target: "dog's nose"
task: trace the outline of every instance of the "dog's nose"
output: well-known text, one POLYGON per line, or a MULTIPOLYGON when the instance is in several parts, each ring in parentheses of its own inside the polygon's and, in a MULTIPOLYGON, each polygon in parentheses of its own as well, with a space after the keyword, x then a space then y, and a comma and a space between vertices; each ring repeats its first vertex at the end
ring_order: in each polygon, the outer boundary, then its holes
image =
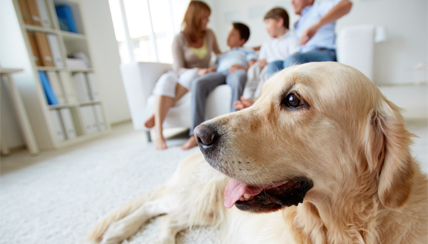
POLYGON ((205 149, 212 147, 214 143, 219 137, 219 135, 216 130, 215 130, 208 126, 204 125, 198 125, 194 130, 194 134, 196 137, 198 144, 201 146, 205 149))

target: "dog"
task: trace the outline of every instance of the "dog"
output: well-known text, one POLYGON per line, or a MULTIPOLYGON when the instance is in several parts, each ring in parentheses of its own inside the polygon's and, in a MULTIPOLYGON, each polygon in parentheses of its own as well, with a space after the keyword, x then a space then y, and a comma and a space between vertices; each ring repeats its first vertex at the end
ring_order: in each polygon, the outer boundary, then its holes
POLYGON ((372 82, 357 69, 334 62, 322 62, 294 66, 277 73, 264 84, 260 97, 252 107, 207 121, 195 128, 195 133, 201 152, 184 160, 169 181, 164 185, 112 213, 94 227, 86 239, 91 242, 114 243, 120 242, 135 234, 148 219, 160 215, 162 225, 158 243, 175 243, 175 236, 179 231, 194 226, 211 225, 221 230, 222 243, 421 243, 428 243, 428 198, 427 177, 409 151, 412 135, 406 130, 398 108, 384 97, 372 82))

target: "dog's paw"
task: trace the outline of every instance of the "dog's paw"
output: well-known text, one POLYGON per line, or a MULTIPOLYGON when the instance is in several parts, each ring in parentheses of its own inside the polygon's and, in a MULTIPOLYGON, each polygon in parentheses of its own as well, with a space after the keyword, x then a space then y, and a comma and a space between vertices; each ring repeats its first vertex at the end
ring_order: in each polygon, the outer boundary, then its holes
POLYGON ((116 222, 112 223, 103 236, 102 242, 100 243, 105 244, 114 244, 119 243, 123 241, 135 233, 135 230, 130 225, 123 221, 118 221, 120 222, 116 222))
POLYGON ((169 236, 165 237, 160 237, 157 243, 158 244, 173 244, 177 243, 175 241, 175 236, 169 236))

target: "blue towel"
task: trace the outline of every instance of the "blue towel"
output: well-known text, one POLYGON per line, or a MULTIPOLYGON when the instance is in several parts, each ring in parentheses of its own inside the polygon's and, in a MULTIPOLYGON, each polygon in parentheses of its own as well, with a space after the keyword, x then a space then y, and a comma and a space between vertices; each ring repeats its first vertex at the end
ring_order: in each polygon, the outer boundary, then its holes
POLYGON ((47 76, 45 72, 41 71, 39 71, 39 76, 45 93, 47 101, 49 105, 57 105, 59 104, 57 98, 52 89, 47 76))
POLYGON ((56 6, 56 11, 58 19, 60 24, 60 28, 65 31, 73 32, 74 33, 78 33, 76 29, 76 28, 72 12, 70 7, 66 5, 62 5, 60 6, 56 6))

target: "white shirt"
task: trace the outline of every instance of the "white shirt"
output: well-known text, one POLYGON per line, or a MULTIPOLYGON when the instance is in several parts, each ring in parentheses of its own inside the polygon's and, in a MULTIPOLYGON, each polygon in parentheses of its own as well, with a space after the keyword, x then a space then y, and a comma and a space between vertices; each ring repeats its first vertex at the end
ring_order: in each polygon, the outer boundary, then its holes
POLYGON ((278 38, 271 38, 267 41, 263 43, 260 50, 259 59, 265 59, 268 63, 279 60, 284 60, 288 57, 298 52, 300 48, 298 42, 297 38, 295 36, 294 31, 290 31, 288 30, 285 34, 278 38))

